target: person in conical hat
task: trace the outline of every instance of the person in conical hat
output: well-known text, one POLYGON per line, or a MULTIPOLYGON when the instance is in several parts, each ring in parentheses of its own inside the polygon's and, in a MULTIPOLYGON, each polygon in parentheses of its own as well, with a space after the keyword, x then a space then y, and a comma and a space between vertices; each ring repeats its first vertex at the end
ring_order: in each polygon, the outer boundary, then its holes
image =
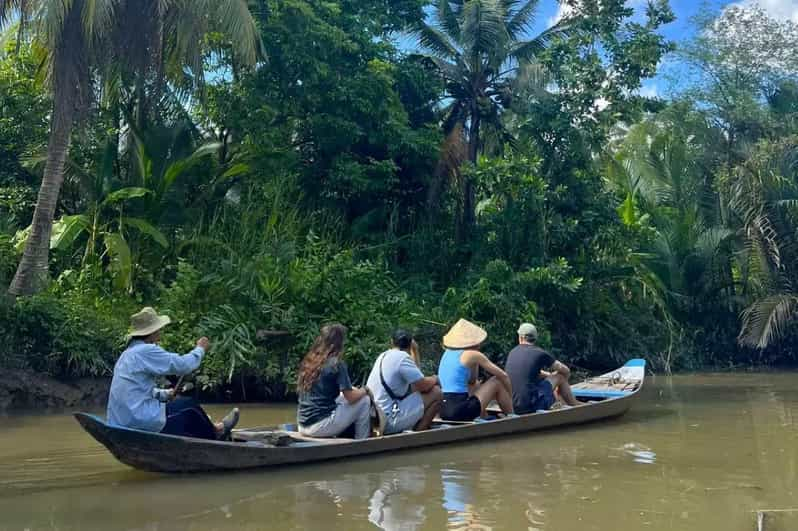
POLYGON ((112 425, 168 434, 208 439, 226 439, 240 418, 238 408, 234 408, 222 421, 214 423, 195 400, 185 397, 176 398, 176 389, 162 389, 157 387, 156 378, 169 375, 184 376, 197 369, 210 344, 207 337, 198 338, 195 348, 185 355, 170 353, 158 345, 161 337, 161 330, 172 321, 167 315, 159 315, 152 307, 146 307, 131 316, 131 325, 127 340, 127 347, 115 364, 107 408, 107 422, 112 425))
POLYGON ((443 394, 443 401, 440 415, 442 419, 456 421, 470 421, 480 417, 487 417, 486 408, 491 401, 496 400, 505 416, 513 414, 511 383, 507 374, 487 358, 478 348, 487 338, 487 332, 476 324, 461 318, 443 337, 443 344, 446 349, 441 359, 438 374, 443 394), (483 382, 477 382, 480 367, 492 376, 483 382))

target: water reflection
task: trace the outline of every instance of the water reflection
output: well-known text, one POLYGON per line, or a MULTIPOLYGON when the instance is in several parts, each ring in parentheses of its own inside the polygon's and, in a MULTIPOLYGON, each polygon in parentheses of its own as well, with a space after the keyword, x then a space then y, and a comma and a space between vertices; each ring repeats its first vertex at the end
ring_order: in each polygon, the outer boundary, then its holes
POLYGON ((377 481, 379 485, 374 491, 369 500, 369 521, 381 529, 390 530, 415 531, 422 528, 426 520, 426 508, 427 504, 426 495, 428 491, 427 480, 428 475, 420 466, 410 466, 380 475, 377 481))
POLYGON ((655 464, 656 460, 656 454, 648 447, 639 443, 631 442, 623 445, 622 447, 613 449, 614 451, 631 457, 633 462, 643 464, 655 464))

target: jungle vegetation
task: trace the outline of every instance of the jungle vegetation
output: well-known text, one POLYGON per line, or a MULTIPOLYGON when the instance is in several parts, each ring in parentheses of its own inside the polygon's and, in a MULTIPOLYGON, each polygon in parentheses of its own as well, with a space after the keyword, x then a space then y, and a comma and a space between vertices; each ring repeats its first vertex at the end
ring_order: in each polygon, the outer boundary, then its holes
POLYGON ((434 367, 444 330, 462 315, 490 331, 486 351, 498 361, 512 345, 519 321, 537 322, 545 346, 580 369, 602 369, 639 355, 663 371, 795 364, 798 341, 798 26, 771 19, 758 8, 736 6, 701 14, 693 38, 671 43, 661 30, 675 19, 667 0, 654 0, 636 10, 621 0, 566 0, 568 14, 540 33, 539 0, 225 0, 0 0, 0 282, 8 291, 0 303, 0 366, 35 370, 61 378, 108 374, 122 346, 130 314, 148 304, 173 317, 164 346, 185 351, 200 333, 215 343, 197 378, 207 391, 244 398, 280 398, 290 391, 298 360, 323 322, 340 321, 349 328, 347 356, 359 380, 398 325, 412 329, 421 340, 426 363, 434 367), (679 78, 667 95, 644 97, 639 90, 646 79, 666 76, 664 64, 679 78))

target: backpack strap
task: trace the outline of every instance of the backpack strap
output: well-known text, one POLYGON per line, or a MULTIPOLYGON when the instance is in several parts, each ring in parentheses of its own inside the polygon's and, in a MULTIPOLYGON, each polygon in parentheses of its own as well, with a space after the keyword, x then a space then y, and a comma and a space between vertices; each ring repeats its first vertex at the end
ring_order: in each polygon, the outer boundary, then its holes
POLYGON ((413 391, 412 386, 408 385, 408 389, 406 393, 400 396, 396 395, 392 390, 385 380, 383 374, 382 365, 385 355, 380 358, 379 369, 381 383, 383 387, 391 399, 395 401, 400 401, 408 397, 413 391))

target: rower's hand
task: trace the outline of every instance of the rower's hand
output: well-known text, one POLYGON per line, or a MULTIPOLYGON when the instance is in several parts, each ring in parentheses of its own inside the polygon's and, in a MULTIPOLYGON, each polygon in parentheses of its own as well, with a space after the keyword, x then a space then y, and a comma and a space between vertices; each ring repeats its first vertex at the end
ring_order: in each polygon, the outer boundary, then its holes
POLYGON ((176 396, 177 392, 176 388, 171 388, 166 391, 166 401, 173 401, 176 396))
POLYGON ((204 336, 197 340, 197 341, 196 345, 206 351, 208 351, 210 347, 210 343, 208 338, 204 336))

